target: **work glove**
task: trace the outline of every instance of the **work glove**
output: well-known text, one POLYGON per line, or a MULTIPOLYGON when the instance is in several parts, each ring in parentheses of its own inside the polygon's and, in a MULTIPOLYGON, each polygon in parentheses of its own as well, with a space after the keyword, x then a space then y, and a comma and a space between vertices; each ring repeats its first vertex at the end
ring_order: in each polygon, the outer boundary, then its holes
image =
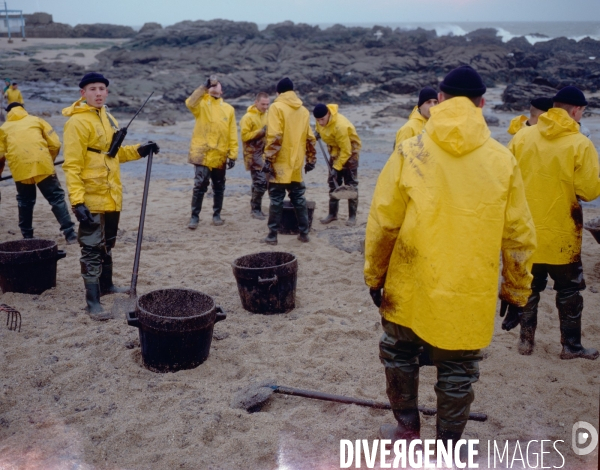
POLYGON ((307 162, 304 167, 305 173, 307 173, 315 169, 315 163, 309 163, 307 162))
POLYGON ((378 308, 381 307, 382 301, 382 289, 370 289, 369 293, 373 301, 373 302, 378 308))
POLYGON ((315 131, 314 135, 315 135, 316 140, 320 140, 321 138, 320 133, 316 131, 315 131))
POLYGON ((232 169, 235 165, 235 160, 227 158, 227 169, 232 169))
POLYGON ((87 207, 84 203, 79 203, 72 207, 72 210, 76 218, 80 223, 87 224, 93 224, 93 217, 91 213, 87 207))
POLYGON ((274 170, 271 162, 267 160, 264 165, 261 171, 266 174, 270 174, 272 175, 274 174, 274 170))
POLYGON ((147 142, 147 143, 140 145, 137 150, 139 155, 143 158, 147 157, 152 150, 153 154, 158 154, 160 150, 158 144, 152 141, 147 142))
POLYGON ((504 317, 506 313, 506 317, 502 323, 502 329, 506 331, 510 331, 511 330, 520 324, 520 320, 523 314, 524 308, 510 303, 504 300, 501 300, 500 317, 504 317))

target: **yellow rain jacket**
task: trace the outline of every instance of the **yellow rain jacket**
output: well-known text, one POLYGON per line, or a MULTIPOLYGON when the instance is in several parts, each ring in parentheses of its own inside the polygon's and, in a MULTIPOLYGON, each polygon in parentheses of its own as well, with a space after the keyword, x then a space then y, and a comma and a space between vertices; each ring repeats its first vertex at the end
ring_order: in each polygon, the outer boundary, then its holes
POLYGON ((260 171, 264 166, 263 155, 265 144, 267 118, 268 112, 262 113, 253 105, 247 108, 247 112, 240 121, 240 130, 243 149, 244 161, 246 170, 256 170, 260 171))
POLYGON ((419 110, 417 106, 415 106, 412 111, 407 122, 397 131, 395 142, 395 147, 405 140, 418 135, 421 134, 427 122, 427 119, 421 115, 419 110))
POLYGON ((24 104, 24 101, 20 90, 18 89, 14 90, 11 86, 5 93, 6 98, 7 100, 7 104, 9 104, 13 102, 17 102, 23 104, 24 104))
POLYGON ((436 347, 449 350, 474 350, 488 346, 492 338, 498 293, 499 253, 503 258, 501 298, 522 306, 530 294, 532 254, 535 249, 535 230, 526 201, 521 175, 517 162, 508 150, 491 137, 480 108, 475 107, 468 98, 458 97, 445 101, 434 107, 424 133, 405 141, 397 147, 380 174, 375 190, 367 223, 364 272, 366 284, 373 289, 384 288, 381 315, 389 321, 410 328, 421 338, 436 347))
POLYGON ((275 175, 270 175, 270 181, 276 183, 302 182, 302 172, 305 161, 309 163, 316 163, 315 137, 309 125, 309 111, 302 106, 302 102, 292 90, 279 95, 269 109, 267 124, 267 132, 264 158, 273 164, 275 175))
POLYGON ((514 135, 520 130, 529 126, 527 125, 528 117, 524 115, 520 115, 512 119, 508 128, 507 131, 510 135, 514 135))
POLYGON ((190 146, 188 162, 197 165, 201 165, 211 168, 223 169, 228 159, 236 160, 238 152, 237 130, 234 109, 231 105, 224 102, 222 98, 216 99, 206 93, 202 98, 193 103, 191 95, 186 101, 186 105, 196 119, 190 146))
POLYGON ((561 265, 579 261, 581 252, 582 226, 582 210, 577 198, 588 202, 600 196, 600 187, 598 154, 592 142, 580 132, 578 123, 570 117, 564 109, 552 108, 539 117, 538 123, 518 133, 509 144, 509 148, 519 162, 525 186, 527 200, 535 223, 538 240, 538 246, 533 259, 534 263, 561 265))
POLYGON ((38 183, 47 177, 55 173, 53 162, 60 150, 61 146, 59 138, 53 129, 45 120, 31 115, 22 107, 15 107, 7 114, 7 120, 0 128, 0 160, 6 158, 12 174, 14 181, 29 184, 38 183))
POLYGON ((352 170, 358 168, 359 158, 359 152, 361 148, 361 141, 357 134, 356 130, 352 123, 344 116, 338 112, 338 105, 334 104, 327 104, 330 114, 330 120, 324 127, 317 123, 316 128, 323 140, 327 144, 332 160, 332 167, 340 172, 344 166, 352 170))
POLYGON ((92 213, 99 213, 122 210, 122 186, 120 178, 120 163, 136 160, 141 158, 137 151, 139 144, 134 145, 122 146, 115 158, 93 151, 108 152, 114 132, 118 127, 117 121, 106 110, 106 106, 98 109, 89 105, 82 98, 69 107, 63 109, 62 114, 69 118, 64 127, 64 161, 63 167, 71 206, 84 202, 92 213))

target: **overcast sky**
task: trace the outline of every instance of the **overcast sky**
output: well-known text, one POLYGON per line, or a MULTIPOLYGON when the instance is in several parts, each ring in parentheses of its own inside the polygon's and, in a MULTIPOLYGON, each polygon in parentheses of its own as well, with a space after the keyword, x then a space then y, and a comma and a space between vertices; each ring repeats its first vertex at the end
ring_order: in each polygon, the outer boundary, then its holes
POLYGON ((289 20, 310 23, 366 23, 370 22, 387 23, 420 22, 500 21, 600 21, 600 0, 211 0, 94 0, 7 0, 8 9, 22 9, 26 14, 40 11, 51 13, 56 21, 73 25, 81 23, 107 23, 139 26, 146 22, 158 22, 165 26, 184 20, 191 20, 220 18, 266 24, 289 20))

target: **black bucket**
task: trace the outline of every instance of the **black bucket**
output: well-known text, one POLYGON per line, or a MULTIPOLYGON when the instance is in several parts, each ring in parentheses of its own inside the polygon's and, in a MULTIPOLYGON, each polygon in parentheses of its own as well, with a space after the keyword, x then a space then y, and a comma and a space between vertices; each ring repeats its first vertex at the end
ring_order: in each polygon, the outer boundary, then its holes
POLYGON ((286 313, 295 308, 295 297, 298 265, 296 257, 292 253, 282 252, 261 252, 237 258, 232 264, 233 273, 236 279, 239 293, 243 308, 253 313, 268 314, 286 313))
POLYGON ((584 224, 584 228, 590 232, 594 238, 595 238, 596 242, 600 244, 600 218, 596 218, 589 221, 584 224))
MULTIPOLYGON (((294 207, 290 200, 284 200, 283 209, 281 220, 278 229, 278 234, 299 234, 298 223, 294 207)), ((315 206, 315 201, 307 201, 307 205, 309 225, 309 229, 311 228, 315 206)))
POLYGON ((200 292, 186 289, 164 289, 150 292, 138 298, 135 311, 127 314, 127 324, 138 328, 143 362, 148 369, 155 372, 174 372, 181 370, 194 368, 201 364, 208 358, 212 339, 214 323, 225 319, 226 315, 210 296, 200 292))
POLYGON ((4 292, 15 292, 29 294, 40 294, 46 290, 56 286, 57 264, 58 260, 66 257, 66 252, 58 249, 56 241, 43 239, 25 239, 0 243, 0 289, 4 292))

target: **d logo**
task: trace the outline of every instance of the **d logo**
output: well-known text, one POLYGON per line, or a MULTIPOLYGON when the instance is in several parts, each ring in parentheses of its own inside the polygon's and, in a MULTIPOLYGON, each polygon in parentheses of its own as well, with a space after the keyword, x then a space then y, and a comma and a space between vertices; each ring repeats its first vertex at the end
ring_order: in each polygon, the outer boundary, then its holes
POLYGON ((598 444, 598 432, 592 425, 584 421, 579 421, 574 424, 572 430, 572 448, 575 454, 581 456, 587 455, 594 451, 598 444))

